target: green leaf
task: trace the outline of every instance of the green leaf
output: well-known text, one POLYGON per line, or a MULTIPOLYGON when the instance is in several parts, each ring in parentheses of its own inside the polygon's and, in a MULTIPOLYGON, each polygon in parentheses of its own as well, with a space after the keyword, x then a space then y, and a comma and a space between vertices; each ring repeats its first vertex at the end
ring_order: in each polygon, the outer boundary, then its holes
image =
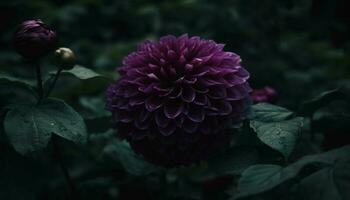
POLYGON ((105 147, 104 151, 105 155, 121 164, 126 171, 131 174, 137 176, 142 176, 147 175, 159 169, 155 166, 145 161, 142 156, 136 154, 131 148, 128 142, 124 141, 116 140, 115 141, 105 147))
POLYGON ((9 84, 23 88, 28 89, 33 92, 35 92, 35 89, 33 87, 34 83, 32 81, 26 80, 19 78, 14 77, 3 74, 0 74, 0 83, 3 84, 9 84))
MULTIPOLYGON (((113 77, 111 75, 116 73, 110 73, 110 71, 103 71, 103 75, 96 72, 90 69, 80 66, 76 66, 70 70, 63 70, 61 75, 58 80, 54 90, 51 96, 57 97, 59 98, 68 100, 74 98, 78 98, 83 95, 90 94, 95 94, 102 91, 113 81, 113 77)), ((50 73, 51 77, 45 81, 45 85, 50 85, 53 79, 53 75, 57 72, 54 71, 50 73)))
POLYGON ((282 167, 278 165, 273 165, 268 164, 264 165, 258 165, 252 166, 245 170, 242 174, 242 176, 239 181, 238 189, 237 193, 234 197, 233 199, 237 199, 241 197, 244 197, 249 195, 256 194, 263 192, 271 188, 272 185, 277 182, 282 182, 283 177, 281 177, 281 172, 283 168, 282 167))
POLYGON ((293 114, 294 113, 285 108, 270 104, 266 103, 260 103, 252 106, 252 109, 254 113, 254 120, 263 121, 269 121, 267 122, 275 121, 279 121, 284 120, 292 116, 293 114))
POLYGON ((306 156, 302 158, 296 162, 284 168, 278 165, 267 165, 263 164, 251 166, 244 171, 238 183, 238 187, 232 195, 232 200, 239 199, 245 197, 255 195, 264 192, 268 191, 285 182, 290 179, 295 178, 304 167, 308 165, 313 164, 319 163, 320 164, 331 165, 337 162, 345 161, 349 159, 350 151, 350 145, 320 154, 306 156))
POLYGON ((222 175, 231 174, 238 174, 242 172, 246 168, 252 165, 257 163, 259 159, 259 154, 255 148, 249 147, 245 147, 241 146, 239 147, 235 147, 231 148, 223 154, 208 161, 208 165, 206 171, 203 173, 199 174, 199 176, 194 178, 201 180, 206 179, 222 175))
POLYGON ((105 108, 105 98, 101 96, 84 96, 79 98, 79 102, 83 109, 81 110, 82 116, 86 119, 93 119, 110 116, 110 112, 108 112, 105 108))
POLYGON ((344 97, 344 95, 339 88, 331 90, 327 91, 326 91, 320 94, 314 98, 310 100, 304 102, 301 108, 301 113, 306 114, 304 115, 309 115, 313 113, 319 109, 320 108, 326 105, 330 102, 335 100, 340 99, 344 97))
POLYGON ((301 117, 297 117, 292 119, 278 122, 268 122, 256 121, 254 120, 250 122, 250 125, 254 130, 257 134, 258 138, 267 145, 283 154, 285 157, 289 157, 293 150, 298 138, 299 138, 301 130, 304 124, 304 119, 301 117))
POLYGON ((76 65, 75 67, 69 70, 64 70, 63 69, 62 74, 69 74, 74 76, 79 79, 84 80, 100 77, 104 77, 103 76, 99 74, 92 70, 82 66, 76 65))
POLYGON ((345 162, 338 162, 331 166, 322 169, 303 179, 300 183, 298 187, 298 193, 300 197, 297 199, 302 199, 309 200, 307 199, 328 200, 330 199, 335 200, 346 200, 350 199, 350 170, 349 172, 350 166, 350 162, 349 161, 345 162))
POLYGON ((47 99, 36 105, 19 105, 12 108, 7 114, 4 121, 4 129, 11 144, 12 144, 16 151, 23 155, 27 155, 33 152, 39 151, 46 147, 53 133, 76 143, 84 143, 87 137, 86 128, 83 120, 79 114, 61 100, 53 99, 47 99))
POLYGON ((290 118, 293 114, 293 112, 281 107, 265 103, 261 103, 253 106, 253 110, 255 115, 254 119, 250 121, 250 127, 256 132, 258 137, 261 141, 267 145, 283 154, 286 158, 290 156, 298 139, 300 135, 301 129, 304 123, 302 117, 298 117, 291 119, 290 118))

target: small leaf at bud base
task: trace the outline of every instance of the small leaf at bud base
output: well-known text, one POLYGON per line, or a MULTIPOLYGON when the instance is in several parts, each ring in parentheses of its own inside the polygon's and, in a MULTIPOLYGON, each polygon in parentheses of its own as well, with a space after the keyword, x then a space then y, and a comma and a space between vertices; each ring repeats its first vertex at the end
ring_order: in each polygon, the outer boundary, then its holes
POLYGON ((76 63, 76 58, 74 53, 71 49, 63 47, 61 47, 55 51, 55 54, 61 67, 62 68, 66 70, 72 69, 76 63))

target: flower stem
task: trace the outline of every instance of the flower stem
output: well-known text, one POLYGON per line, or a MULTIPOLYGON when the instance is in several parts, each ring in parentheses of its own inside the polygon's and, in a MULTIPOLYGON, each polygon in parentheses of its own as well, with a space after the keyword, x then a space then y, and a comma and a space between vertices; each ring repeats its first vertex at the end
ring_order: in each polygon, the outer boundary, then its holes
POLYGON ((46 97, 48 97, 54 88, 59 77, 63 69, 64 68, 59 68, 61 69, 58 69, 54 77, 54 79, 52 83, 50 85, 48 90, 46 94, 46 97))
POLYGON ((63 161, 63 157, 60 150, 57 139, 58 138, 52 137, 54 151, 56 158, 59 163, 59 165, 67 182, 70 188, 70 195, 72 198, 73 199, 79 200, 80 199, 79 196, 78 191, 70 175, 68 170, 63 161))
POLYGON ((38 103, 43 99, 44 95, 43 85, 42 81, 42 77, 41 68, 39 63, 35 63, 36 73, 37 82, 38 98, 39 96, 38 101, 38 103))

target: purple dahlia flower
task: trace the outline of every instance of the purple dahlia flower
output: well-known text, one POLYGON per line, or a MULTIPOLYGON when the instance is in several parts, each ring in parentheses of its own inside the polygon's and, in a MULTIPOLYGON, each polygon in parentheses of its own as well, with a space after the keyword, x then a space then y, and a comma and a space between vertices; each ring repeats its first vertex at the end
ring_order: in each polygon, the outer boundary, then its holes
POLYGON ((230 142, 230 128, 245 119, 250 106, 250 88, 247 82, 249 74, 240 64, 241 60, 239 56, 231 52, 223 52, 224 44, 218 44, 211 40, 206 40, 195 37, 189 38, 186 34, 180 37, 166 36, 155 42, 147 41, 139 46, 136 52, 129 54, 123 61, 123 66, 119 68, 120 78, 107 89, 107 109, 112 112, 113 120, 120 136, 128 140, 134 150, 153 162, 166 166, 186 165, 196 161, 205 160, 224 149, 230 142))
POLYGON ((16 51, 21 55, 27 60, 32 61, 36 60, 43 56, 56 47, 57 43, 57 38, 56 33, 52 30, 44 23, 39 19, 35 20, 28 20, 19 25, 17 29, 14 34, 13 41, 13 45, 16 51))

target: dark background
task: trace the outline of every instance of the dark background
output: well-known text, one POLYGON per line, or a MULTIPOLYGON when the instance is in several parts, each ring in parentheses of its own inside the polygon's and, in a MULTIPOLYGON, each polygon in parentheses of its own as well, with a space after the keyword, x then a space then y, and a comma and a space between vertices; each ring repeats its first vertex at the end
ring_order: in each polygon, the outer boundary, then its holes
MULTIPOLYGON (((234 52, 242 56, 243 64, 251 74, 250 84, 254 88, 269 86, 275 88, 278 95, 277 104, 298 111, 302 102, 323 91, 340 87, 349 87, 350 73, 350 18, 349 11, 350 5, 348 0, 182 0, 167 1, 157 0, 24 0, 0 1, 0 69, 2 73, 29 79, 35 76, 32 68, 22 63, 20 58, 13 50, 11 44, 12 35, 18 24, 25 20, 40 18, 58 33, 60 46, 72 48, 77 55, 79 64, 111 77, 115 68, 121 65, 122 58, 134 50, 139 42, 148 39, 157 39, 163 35, 172 34, 177 36, 186 33, 226 44, 225 50, 234 52)), ((19 157, 7 145, 0 147, 0 174, 0 199, 37 199, 37 194, 42 195, 41 199, 63 199, 64 192, 57 196, 57 191, 65 191, 61 178, 48 184, 47 176, 51 180, 61 176, 59 170, 48 170, 57 168, 55 162, 44 160, 49 158, 40 159, 39 163, 19 157)), ((150 194, 144 191, 142 184, 151 184, 142 182, 140 188, 135 180, 130 185, 122 183, 120 187, 114 188, 115 181, 124 176, 120 171, 108 168, 106 163, 100 163, 100 151, 104 143, 103 135, 97 142, 80 153, 74 145, 66 144, 67 163, 71 166, 84 166, 85 170, 94 169, 89 175, 101 174, 105 177, 84 184, 86 199, 115 199, 113 195, 123 199, 134 199, 127 195, 140 193, 146 200, 150 194)), ((104 132, 110 127, 108 115, 104 110, 104 91, 108 82, 102 81, 80 83, 68 78, 59 82, 54 96, 64 99, 76 108, 86 119, 90 133, 104 132)), ((337 132, 341 136, 331 136, 324 148, 332 148, 348 142, 349 135, 341 134, 349 130, 345 122, 336 118, 328 119, 319 123, 320 128, 327 122, 327 127, 323 128, 325 137, 332 132, 337 132)), ((28 100, 23 93, 3 85, 0 89, 0 106, 19 100, 28 100)), ((44 62, 46 72, 56 68, 50 55, 44 62)), ((83 167, 74 167, 73 173, 83 173, 78 170, 83 167)), ((342 112, 343 107, 330 108, 342 112)))
POLYGON ((58 32, 61 46, 66 46, 72 48, 78 56, 80 65, 102 71, 110 71, 120 65, 123 56, 135 49, 137 43, 146 39, 155 39, 167 34, 179 35, 186 33, 217 41, 226 44, 226 50, 232 51, 241 55, 244 65, 251 73, 251 83, 254 88, 258 88, 269 85, 277 89, 281 102, 293 108, 297 106, 300 101, 334 84, 334 80, 349 78, 350 74, 348 68, 350 61, 349 51, 350 17, 348 13, 349 1, 343 0, 292 0, 284 1, 262 0, 218 0, 214 1, 196 0, 157 1, 143 0, 114 1, 110 0, 79 0, 67 1, 14 0, 0 2, 0 30, 1 34, 0 47, 0 59, 2 67, 12 67, 20 65, 18 58, 11 48, 10 42, 11 36, 16 26, 24 20, 39 18, 43 20, 58 32))

